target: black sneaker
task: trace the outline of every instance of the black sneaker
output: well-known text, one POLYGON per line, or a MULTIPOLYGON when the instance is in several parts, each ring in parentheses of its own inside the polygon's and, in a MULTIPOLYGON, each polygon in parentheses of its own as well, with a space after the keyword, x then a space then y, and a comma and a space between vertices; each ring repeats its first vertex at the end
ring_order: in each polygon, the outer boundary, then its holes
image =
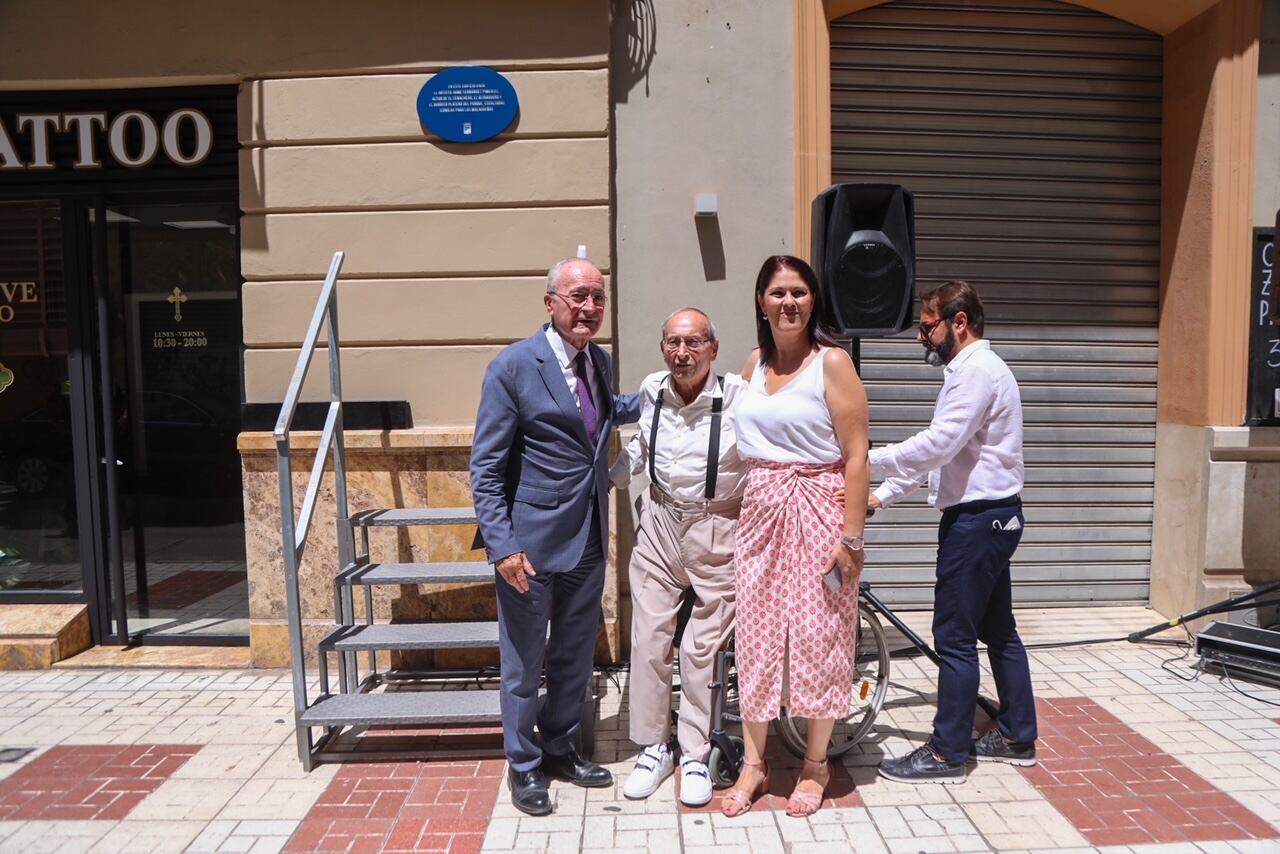
POLYGON ((970 753, 979 761, 996 761, 1023 767, 1036 766, 1035 743, 1019 744, 1008 742, 998 730, 994 729, 981 736, 973 745, 970 753))
POLYGON ((883 761, 878 768, 880 776, 895 781, 905 783, 930 783, 959 784, 965 782, 965 762, 949 762, 936 755, 930 746, 925 744, 903 757, 883 761))

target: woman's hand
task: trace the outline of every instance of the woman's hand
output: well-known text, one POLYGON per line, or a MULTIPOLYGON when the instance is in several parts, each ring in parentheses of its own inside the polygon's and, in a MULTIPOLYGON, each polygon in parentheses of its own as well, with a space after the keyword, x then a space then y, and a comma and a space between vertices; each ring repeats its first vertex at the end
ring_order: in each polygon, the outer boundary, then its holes
POLYGON ((832 499, 843 508, 845 505, 846 493, 843 483, 832 491, 832 499))
POLYGON ((824 570, 824 574, 835 566, 839 566, 841 574, 842 586, 854 584, 858 579, 863 569, 865 560, 865 553, 863 549, 853 550, 838 541, 824 570))

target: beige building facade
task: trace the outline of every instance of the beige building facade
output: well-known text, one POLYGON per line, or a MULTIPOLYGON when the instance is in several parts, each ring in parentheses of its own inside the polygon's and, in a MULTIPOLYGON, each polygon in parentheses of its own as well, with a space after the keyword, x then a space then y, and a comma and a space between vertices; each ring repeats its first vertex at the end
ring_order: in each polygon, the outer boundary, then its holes
MULTIPOLYGON (((622 392, 659 367, 658 326, 674 308, 696 304, 714 316, 722 342, 719 371, 737 371, 753 343, 752 283, 766 254, 808 254, 811 199, 833 181, 895 179, 916 192, 922 281, 964 274, 992 292, 991 338, 1010 355, 1029 403, 1026 603, 1145 601, 1170 617, 1280 575, 1280 427, 1247 425, 1254 229, 1273 226, 1279 202, 1280 13, 1258 0, 998 0, 978 17, 965 4, 820 0, 694 6, 675 0, 440 3, 387 2, 327 8, 295 2, 188 7, 145 0, 84 6, 74 17, 22 0, 0 8, 0 112, 21 168, 0 169, 0 203, 27 217, 36 201, 62 205, 66 290, 85 290, 65 356, 66 398, 78 465, 36 520, 0 524, 28 567, 75 563, 77 576, 62 586, 26 567, 0 576, 0 603, 86 602, 97 643, 185 635, 187 642, 248 643, 257 666, 288 663, 274 444, 263 423, 238 422, 229 439, 242 497, 238 516, 149 517, 137 459, 121 455, 115 482, 93 467, 123 406, 140 425, 153 358, 134 368, 128 342, 157 340, 121 315, 121 355, 109 345, 116 313, 94 314, 118 258, 142 246, 143 202, 188 205, 185 222, 222 223, 233 252, 226 281, 207 290, 235 303, 239 404, 280 402, 332 252, 347 253, 338 289, 346 399, 406 402, 413 426, 349 431, 352 508, 468 505, 467 462, 481 373, 500 348, 538 328, 546 268, 582 244, 608 277, 614 307, 600 340, 614 352, 622 392), (109 184, 74 169, 63 183, 33 183, 29 134, 42 94, 103 93, 182 99, 217 87, 235 138, 214 140, 231 159, 206 187, 194 166, 147 188, 128 183, 144 170, 122 171, 109 184), (435 74, 454 65, 487 65, 506 76, 519 96, 519 118, 493 141, 448 144, 420 125, 414 99, 435 74), (133 377, 126 408, 101 388, 106 375, 133 377), (718 215, 694 217, 694 196, 711 193, 718 215), (1021 33, 1016 51, 999 33, 1021 33)), ((878 442, 922 427, 936 386, 907 336, 863 345, 878 442)), ((915 506, 871 534, 870 579, 906 605, 927 605, 930 510, 915 506)), ((376 611, 395 620, 492 618, 492 592, 485 586, 419 587, 379 593, 376 611)), ((302 577, 303 616, 310 641, 333 627, 333 486, 327 480, 302 577)), ((629 620, 625 577, 636 495, 619 496, 599 659, 625 658, 629 620)), ((477 560, 468 526, 373 532, 382 560, 477 560)), ((199 283, 183 281, 181 303, 160 271, 144 283, 139 260, 120 303, 200 313, 199 283)), ((156 242, 156 258, 224 250, 156 242)), ((198 407, 206 395, 198 378, 179 396, 198 407)), ((307 396, 325 399, 324 370, 315 369, 307 396)), ((477 660, 438 652, 427 664, 449 666, 477 660)), ((298 434, 300 472, 315 436, 298 434)), ((229 440, 222 438, 184 438, 182 448, 229 440)), ((135 451, 152 434, 130 426, 135 451)), ((187 501, 170 485, 162 503, 187 501)))

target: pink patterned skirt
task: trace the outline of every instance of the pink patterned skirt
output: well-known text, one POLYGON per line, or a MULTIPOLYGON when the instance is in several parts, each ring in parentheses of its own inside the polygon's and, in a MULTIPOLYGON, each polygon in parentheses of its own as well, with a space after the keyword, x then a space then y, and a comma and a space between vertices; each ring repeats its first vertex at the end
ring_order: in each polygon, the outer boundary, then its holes
POLYGON ((844 526, 844 508, 831 496, 843 483, 843 464, 820 465, 786 464, 752 460, 737 530, 735 554, 737 599, 736 660, 741 715, 745 721, 771 721, 785 704, 794 716, 822 719, 841 719, 851 713, 858 614, 857 582, 833 593, 822 580, 823 573, 844 526))

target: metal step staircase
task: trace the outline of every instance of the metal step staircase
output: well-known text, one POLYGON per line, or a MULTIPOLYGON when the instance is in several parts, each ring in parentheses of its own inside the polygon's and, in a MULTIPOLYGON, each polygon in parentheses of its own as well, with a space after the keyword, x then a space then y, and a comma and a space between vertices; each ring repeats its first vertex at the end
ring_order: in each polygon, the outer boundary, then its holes
POLYGON ((311 770, 317 761, 349 759, 357 754, 337 744, 340 735, 350 728, 495 724, 501 720, 497 689, 440 687, 443 679, 477 675, 475 671, 380 671, 378 655, 405 651, 497 648, 497 622, 375 623, 372 589, 378 585, 494 582, 492 566, 482 562, 413 563, 381 563, 374 560, 369 548, 369 528, 476 524, 472 508, 387 508, 348 512, 336 284, 344 256, 338 251, 333 257, 274 431, 277 450, 287 610, 291 649, 297 747, 304 769, 311 770), (335 628, 319 643, 320 693, 308 701, 298 575, 326 464, 332 457, 340 569, 333 581, 335 628), (299 516, 294 522, 290 430, 305 378, 324 328, 327 332, 330 391, 329 409, 299 516), (337 684, 330 684, 330 656, 337 661, 337 684), (357 615, 356 598, 363 590, 363 614, 357 615), (365 669, 361 670, 359 653, 367 653, 365 669), (423 689, 387 691, 386 686, 423 689), (323 729, 319 738, 313 738, 313 729, 323 729))

